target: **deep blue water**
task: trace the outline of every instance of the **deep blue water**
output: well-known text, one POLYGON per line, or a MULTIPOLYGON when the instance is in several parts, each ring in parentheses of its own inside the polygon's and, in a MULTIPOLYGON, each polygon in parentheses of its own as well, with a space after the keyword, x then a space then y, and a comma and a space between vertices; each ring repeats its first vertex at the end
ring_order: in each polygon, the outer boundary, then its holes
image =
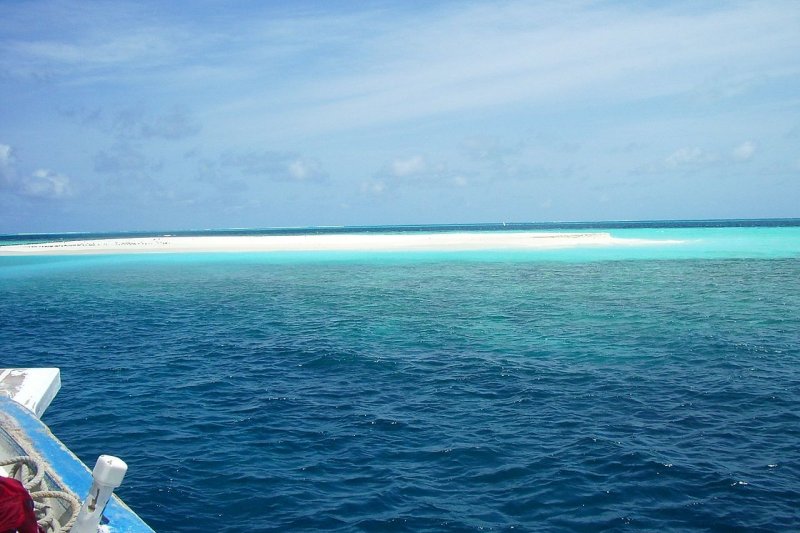
POLYGON ((511 254, 178 255, 0 259, 0 366, 59 366, 64 386, 44 418, 55 434, 90 465, 101 452, 121 456, 130 466, 120 495, 158 531, 326 530, 355 531, 567 530, 784 531, 800 530, 800 228, 682 228, 629 228, 633 236, 683 236, 687 245, 636 250, 511 254))

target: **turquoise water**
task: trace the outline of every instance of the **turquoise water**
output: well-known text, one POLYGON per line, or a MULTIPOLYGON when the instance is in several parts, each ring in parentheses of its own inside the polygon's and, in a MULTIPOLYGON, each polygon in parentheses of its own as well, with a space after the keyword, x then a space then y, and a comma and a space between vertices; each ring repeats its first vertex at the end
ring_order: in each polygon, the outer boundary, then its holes
POLYGON ((744 227, 610 228, 615 237, 684 241, 678 244, 531 252, 223 254, 0 258, 0 325, 3 366, 60 366, 64 387, 44 418, 56 434, 88 464, 101 452, 122 456, 131 467, 120 495, 159 531, 237 530, 436 531, 487 530, 587 531, 616 530, 774 531, 799 529, 800 422, 800 227, 744 227))

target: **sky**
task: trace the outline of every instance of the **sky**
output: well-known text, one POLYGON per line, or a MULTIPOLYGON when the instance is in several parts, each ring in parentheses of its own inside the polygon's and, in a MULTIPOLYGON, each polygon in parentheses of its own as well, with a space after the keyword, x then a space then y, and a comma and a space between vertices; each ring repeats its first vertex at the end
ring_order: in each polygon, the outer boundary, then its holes
POLYGON ((800 2, 430 1, 157 2, 4 0, 0 5, 0 233, 88 231, 141 231, 346 225, 800 217, 800 2))

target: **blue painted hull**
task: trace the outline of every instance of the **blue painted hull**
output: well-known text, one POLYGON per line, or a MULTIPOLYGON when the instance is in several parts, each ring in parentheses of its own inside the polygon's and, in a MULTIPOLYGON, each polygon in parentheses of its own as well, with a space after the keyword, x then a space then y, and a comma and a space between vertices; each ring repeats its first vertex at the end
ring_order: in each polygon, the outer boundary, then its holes
MULTIPOLYGON (((92 472, 62 443, 52 434, 48 427, 26 408, 7 398, 0 397, 0 437, 9 448, 17 448, 16 452, 34 455, 45 463, 52 482, 72 492, 81 499, 85 497, 92 483, 92 472)), ((106 508, 104 515, 108 521, 106 525, 111 532, 149 533, 154 531, 117 497, 113 496, 106 508)))

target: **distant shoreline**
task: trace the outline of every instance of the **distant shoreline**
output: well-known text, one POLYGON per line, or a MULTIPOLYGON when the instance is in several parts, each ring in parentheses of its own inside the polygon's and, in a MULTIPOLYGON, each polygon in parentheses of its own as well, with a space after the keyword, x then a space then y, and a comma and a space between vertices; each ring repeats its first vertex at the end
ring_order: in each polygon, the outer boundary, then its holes
POLYGON ((616 239, 606 232, 563 233, 521 232, 461 232, 455 233, 384 234, 341 234, 242 236, 184 236, 127 238, 63 241, 4 246, 0 247, 0 256, 121 254, 142 253, 211 253, 266 252, 357 251, 395 252, 432 251, 509 250, 526 250, 621 245, 662 244, 669 241, 651 241, 639 239, 616 239))

